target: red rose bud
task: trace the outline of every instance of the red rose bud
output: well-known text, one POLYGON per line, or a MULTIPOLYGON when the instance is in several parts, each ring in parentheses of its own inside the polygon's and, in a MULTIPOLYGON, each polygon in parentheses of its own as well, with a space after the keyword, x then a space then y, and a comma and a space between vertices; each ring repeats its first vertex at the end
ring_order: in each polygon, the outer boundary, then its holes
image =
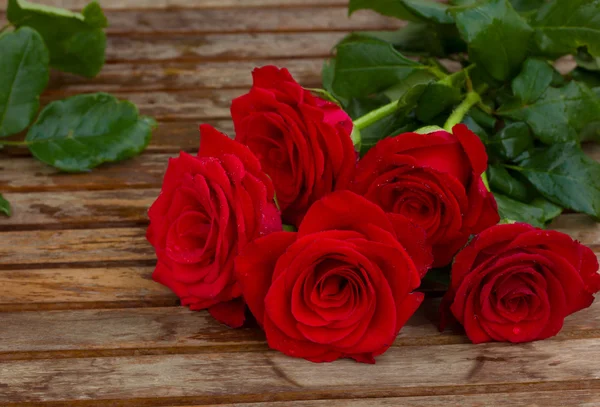
POLYGON ((505 341, 517 343, 543 339, 556 335, 562 329, 564 317, 590 306, 594 299, 593 294, 600 291, 600 276, 597 258, 591 250, 563 233, 538 229, 528 224, 517 223, 493 226, 475 237, 456 257, 451 272, 451 284, 442 304, 442 330, 449 316, 448 308, 457 320, 463 325, 470 340, 475 343, 494 341, 505 341))
POLYGON ((273 201, 274 191, 270 180, 261 170, 259 161, 246 147, 230 139, 210 126, 204 125, 200 126, 202 140, 198 157, 181 152, 178 158, 170 158, 160 194, 149 210, 150 225, 147 231, 147 239, 154 246, 158 260, 153 276, 154 280, 167 286, 179 296, 183 304, 194 310, 207 308, 214 317, 225 324, 235 327, 243 324, 245 307, 239 286, 234 278, 233 261, 238 252, 251 241, 270 232, 282 230, 281 220, 273 201))
POLYGON ((454 126, 452 134, 441 129, 428 134, 406 133, 381 140, 359 161, 352 189, 378 205, 388 212, 404 215, 424 228, 433 247, 434 267, 447 265, 468 240, 469 236, 497 223, 500 219, 494 197, 486 188, 481 178, 487 166, 487 155, 481 140, 464 125, 454 126))
POLYGON ((304 358, 314 362, 332 361, 342 357, 350 357, 360 362, 374 363, 374 357, 386 351, 395 339, 401 328, 422 302, 423 294, 413 292, 430 266, 432 259, 424 231, 403 217, 385 213, 376 205, 349 191, 337 191, 318 201, 310 208, 296 232, 277 232, 251 242, 235 260, 236 274, 249 308, 265 331, 269 346, 290 356, 304 358))
POLYGON ((286 69, 279 69, 273 65, 253 70, 253 85, 249 93, 233 100, 231 110, 236 133, 236 140, 248 146, 258 157, 265 171, 273 180, 284 223, 298 225, 311 204, 334 190, 347 189, 356 166, 356 155, 351 137, 353 125, 349 116, 336 104, 314 96, 298 84, 286 69))

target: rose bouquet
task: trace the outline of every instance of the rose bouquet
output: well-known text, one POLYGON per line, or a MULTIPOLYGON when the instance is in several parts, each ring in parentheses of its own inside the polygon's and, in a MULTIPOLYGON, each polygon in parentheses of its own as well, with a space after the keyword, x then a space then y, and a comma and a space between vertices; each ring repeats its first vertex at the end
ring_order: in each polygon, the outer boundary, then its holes
MULTIPOLYGON (((347 357, 367 364, 386 351, 423 300, 420 284, 433 276, 445 278, 448 286, 440 307, 440 329, 451 320, 460 323, 473 343, 492 341, 523 342, 556 336, 567 316, 591 305, 600 287, 599 261, 591 250, 563 233, 542 228, 565 208, 600 217, 600 166, 581 151, 580 142, 598 126, 588 109, 600 108, 598 94, 571 75, 563 78, 547 61, 550 55, 567 54, 576 43, 579 57, 588 69, 597 47, 588 37, 556 38, 539 23, 560 25, 563 18, 575 18, 597 2, 557 0, 523 10, 524 3, 505 0, 455 1, 448 5, 422 0, 401 0, 395 9, 383 1, 368 2, 369 8, 414 21, 396 33, 352 34, 338 45, 335 58, 324 65, 324 91, 300 87, 287 70, 271 66, 254 69, 251 91, 232 101, 231 112, 236 134, 233 140, 207 125, 200 126, 201 139, 198 155, 183 154, 170 160, 161 192, 149 212, 148 238, 159 258, 153 278, 172 289, 191 310, 207 309, 215 319, 234 328, 243 325, 250 312, 264 331, 270 348, 318 363, 347 357), (430 56, 447 56, 459 65, 453 74, 430 56), (526 59, 520 40, 547 59, 526 59), (429 53, 418 62, 401 55, 401 50, 429 53), (509 49, 502 57, 489 53, 494 44, 509 49), (490 19, 475 23, 472 15, 486 15, 490 19), (499 34, 512 39, 495 44, 499 34)), ((367 1, 350 1, 351 10, 366 7, 367 1)))

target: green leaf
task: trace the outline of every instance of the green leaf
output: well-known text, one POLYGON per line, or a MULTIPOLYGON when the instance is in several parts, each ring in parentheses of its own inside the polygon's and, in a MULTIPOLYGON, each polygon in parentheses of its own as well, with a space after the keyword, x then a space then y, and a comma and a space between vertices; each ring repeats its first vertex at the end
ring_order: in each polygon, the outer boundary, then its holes
POLYGON ((448 13, 449 6, 445 4, 429 0, 400 0, 404 7, 413 14, 424 20, 440 24, 453 24, 454 20, 451 14, 448 13))
POLYGON ((361 35, 383 40, 391 44, 399 51, 409 54, 421 54, 426 53, 436 56, 445 56, 466 51, 466 45, 460 37, 458 31, 454 25, 442 24, 431 24, 419 22, 409 22, 407 25, 395 31, 373 31, 361 32, 361 35))
POLYGON ((535 29, 535 41, 540 51, 549 56, 556 57, 568 54, 575 54, 579 47, 586 47, 593 56, 600 56, 600 0, 554 0, 541 8, 532 24, 535 29))
POLYGON ((579 140, 579 133, 590 123, 596 121, 600 114, 600 98, 588 87, 582 83, 573 81, 561 88, 547 88, 541 97, 533 103, 524 103, 520 101, 514 101, 503 106, 497 111, 498 115, 519 121, 524 121, 528 123, 536 137, 544 143, 549 144, 579 140))
POLYGON ((455 17, 460 34, 469 46, 469 58, 496 80, 504 80, 513 76, 518 70, 521 64, 528 55, 528 47, 533 31, 527 23, 512 7, 508 0, 489 0, 482 4, 477 3, 470 6, 454 9, 455 17))
POLYGON ((398 100, 404 96, 410 91, 416 92, 418 89, 421 93, 426 89, 428 85, 436 80, 436 77, 428 71, 422 70, 418 70, 409 75, 406 79, 389 88, 382 92, 386 96, 391 100, 398 100))
POLYGON ((491 137, 487 145, 489 150, 500 158, 512 161, 516 159, 523 153, 532 149, 534 145, 532 136, 528 124, 521 122, 517 122, 515 123, 511 123, 506 126, 499 132, 495 135, 491 137))
POLYGON ((139 117, 137 109, 131 102, 119 101, 113 96, 103 93, 79 95, 63 100, 50 103, 42 112, 27 134, 26 141, 32 154, 40 160, 64 171, 73 172, 85 171, 95 167, 102 163, 119 161, 139 154, 148 144, 155 121, 148 117, 139 117))
POLYGON ((49 55, 42 38, 36 31, 28 28, 21 28, 14 32, 3 34, 0 39, 0 138, 23 131, 32 121, 39 108, 39 96, 46 86, 49 78, 49 55))
POLYGON ((576 61, 578 66, 590 71, 600 71, 600 57, 595 57, 589 54, 584 48, 580 48, 575 56, 576 61))
POLYGON ((546 0, 510 0, 511 3, 514 9, 519 12, 526 12, 538 9, 546 3, 546 0))
POLYGON ((360 9, 370 9, 384 15, 394 17, 402 20, 419 21, 420 19, 408 10, 402 0, 350 0, 349 5, 349 15, 360 9))
POLYGON ((600 218, 600 164, 588 157, 575 142, 554 145, 538 152, 520 163, 520 166, 509 166, 518 171, 535 186, 542 195, 557 205, 600 218))
POLYGON ((10 217, 11 215, 11 207, 9 202, 4 198, 2 194, 0 194, 0 213, 2 213, 6 216, 10 217))
POLYGON ((430 83, 424 91, 420 98, 415 112, 418 119, 424 123, 428 123, 440 114, 459 102, 461 99, 461 90, 467 78, 469 67, 450 75, 445 78, 434 83, 430 83))
POLYGON ((515 200, 496 192, 493 192, 501 219, 508 219, 514 221, 527 223, 537 227, 544 228, 548 223, 562 212, 562 208, 551 203, 543 199, 537 199, 528 204, 515 200))
POLYGON ((454 105, 461 100, 461 93, 460 89, 437 82, 429 85, 424 91, 419 100, 416 110, 416 115, 419 120, 425 123, 430 122, 434 118, 454 105))
POLYGON ((460 123, 466 124, 468 128, 480 138, 484 144, 487 144, 489 139, 489 135, 485 128, 480 125, 470 114, 467 114, 460 123))
POLYGON ((7 16, 9 21, 17 27, 28 26, 38 31, 43 38, 50 52, 50 64, 60 70, 89 77, 94 77, 99 73, 104 63, 105 56, 106 38, 103 28, 107 26, 107 21, 98 3, 92 2, 80 14, 57 8, 30 3, 24 0, 8 0, 7 16))
POLYGON ((334 93, 346 97, 364 96, 384 90, 401 81, 414 72, 420 70, 428 70, 429 68, 405 57, 394 49, 392 45, 384 41, 365 36, 353 35, 338 45, 337 50, 333 84, 334 93))
POLYGON ((512 82, 512 88, 515 96, 525 103, 531 103, 540 98, 552 82, 554 70, 546 61, 531 58, 526 60, 520 73, 512 82))
POLYGON ((488 179, 490 187, 495 191, 498 191, 512 198, 523 201, 527 201, 531 196, 529 190, 530 188, 528 184, 519 180, 514 177, 502 166, 493 164, 488 166, 488 179))
POLYGON ((579 82, 583 82, 590 88, 600 87, 600 73, 588 71, 580 68, 577 68, 570 73, 571 78, 579 82))
POLYGON ((469 114, 472 118, 477 123, 484 128, 491 131, 495 130, 497 122, 497 119, 493 116, 485 112, 478 107, 474 107, 469 110, 469 114))

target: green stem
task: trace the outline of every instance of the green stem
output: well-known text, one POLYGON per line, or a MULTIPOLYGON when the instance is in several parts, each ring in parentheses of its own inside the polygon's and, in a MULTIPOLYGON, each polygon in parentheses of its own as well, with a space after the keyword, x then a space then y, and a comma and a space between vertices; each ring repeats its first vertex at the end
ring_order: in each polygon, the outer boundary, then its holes
POLYGON ((476 92, 473 91, 468 93, 465 99, 461 103, 452 113, 446 122, 444 128, 446 131, 451 132, 452 128, 463 120, 468 111, 481 100, 480 95, 476 92))
POLYGON ((397 109, 398 101, 396 100, 364 115, 355 120, 354 121, 354 126, 360 130, 361 130, 390 115, 394 113, 397 109))
POLYGON ((12 146, 25 147, 29 145, 30 144, 26 141, 10 141, 0 140, 0 145, 12 146))
POLYGON ((0 34, 1 34, 10 27, 11 27, 11 24, 9 23, 4 26, 0 28, 0 34))

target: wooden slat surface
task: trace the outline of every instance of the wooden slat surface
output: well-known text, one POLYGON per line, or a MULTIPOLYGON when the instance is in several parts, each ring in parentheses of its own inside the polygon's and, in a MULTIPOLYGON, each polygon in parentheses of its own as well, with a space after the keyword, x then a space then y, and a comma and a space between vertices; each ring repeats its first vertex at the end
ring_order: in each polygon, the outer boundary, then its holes
MULTIPOLYGON (((179 8, 155 9, 104 10, 110 25, 106 30, 110 38, 117 35, 158 36, 177 34, 234 33, 246 33, 323 31, 328 32, 358 30, 390 30, 403 26, 403 22, 365 10, 358 11, 348 18, 346 5, 319 8, 315 13, 315 8, 307 2, 305 7, 282 8, 268 7, 249 10, 242 8, 179 8)), ((0 22, 6 19, 5 13, 0 12, 0 22)), ((4 5, 0 5, 1 11, 4 5)))
POLYGON ((514 344, 452 345, 393 347, 381 357, 377 365, 365 365, 346 360, 328 364, 315 364, 289 357, 273 351, 257 352, 203 353, 180 355, 164 355, 7 361, 0 364, 0 381, 4 386, 0 401, 11 402, 120 399, 146 402, 158 397, 179 404, 186 400, 211 401, 261 401, 294 398, 328 398, 376 396, 428 395, 453 393, 456 387, 468 387, 467 393, 514 390, 600 389, 600 341, 593 339, 569 340, 569 352, 564 352, 564 341, 542 341, 520 345, 514 344))
MULTIPOLYGON (((441 333, 436 329, 439 298, 428 299, 402 331, 389 351, 373 367, 346 361, 317 365, 268 350, 262 333, 254 326, 235 331, 218 324, 205 312, 192 312, 180 306, 176 295, 150 279, 156 257, 145 239, 146 211, 158 193, 168 158, 182 150, 194 153, 198 147, 198 123, 207 122, 229 134, 234 134, 228 110, 232 99, 248 91, 253 67, 268 64, 286 66, 305 87, 319 87, 322 61, 339 39, 352 30, 391 30, 404 23, 363 10, 346 19, 347 0, 100 0, 109 20, 107 63, 95 80, 54 72, 41 104, 83 92, 109 91, 138 105, 141 113, 154 116, 160 124, 146 153, 123 163, 104 165, 87 174, 62 174, 30 157, 28 151, 9 148, 0 151, 0 191, 13 205, 13 218, 0 218, 0 406, 180 406, 219 405, 243 407, 402 406, 600 406, 600 303, 568 318, 561 333, 550 340, 522 345, 492 344, 472 346, 458 327, 441 333)), ((584 242, 600 256, 600 226, 586 215, 564 214, 551 226, 584 242)), ((40 0, 44 3, 80 10, 89 0, 40 0)), ((586 146, 587 154, 600 161, 600 146, 586 146)), ((561 69, 572 67, 572 59, 564 59, 561 69)), ((0 25, 4 19, 5 1, 0 6, 0 25)))
MULTIPOLYGON (((212 9, 217 8, 238 8, 289 7, 293 8, 310 6, 316 8, 321 8, 341 6, 347 6, 347 0, 125 0, 99 0, 100 5, 106 9, 159 9, 182 8, 212 9)), ((40 0, 35 3, 76 10, 82 10, 89 2, 88 0, 40 0)), ((7 3, 3 2, 0 6, 0 10, 5 10, 7 3)))

